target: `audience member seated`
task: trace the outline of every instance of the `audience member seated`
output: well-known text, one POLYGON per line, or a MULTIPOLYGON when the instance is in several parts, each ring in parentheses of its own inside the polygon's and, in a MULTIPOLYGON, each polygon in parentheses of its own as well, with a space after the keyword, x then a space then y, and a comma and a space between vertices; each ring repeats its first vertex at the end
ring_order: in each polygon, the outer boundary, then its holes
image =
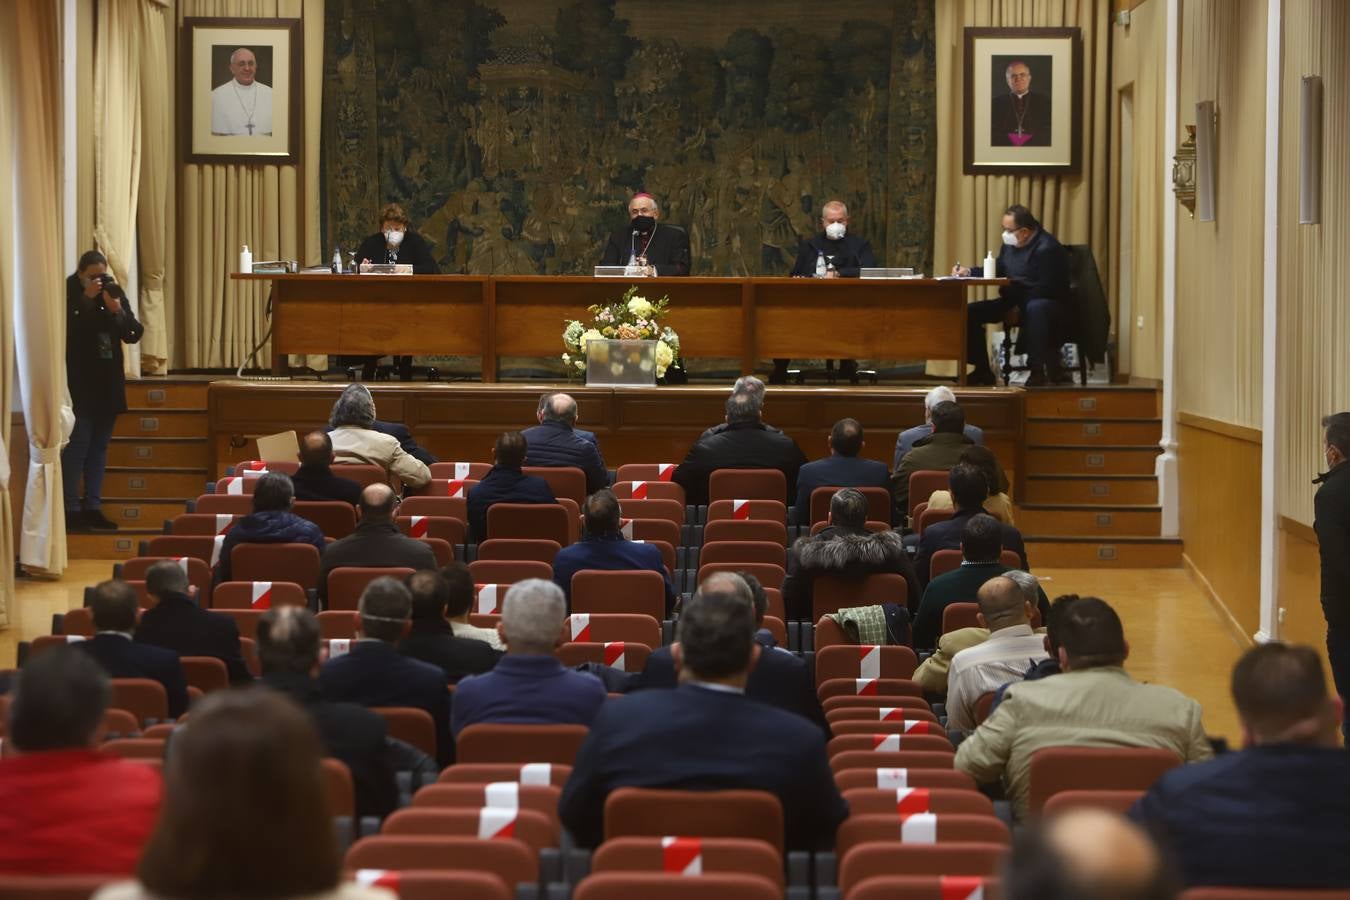
POLYGON ((358 482, 333 474, 331 467, 335 460, 332 441, 328 433, 324 431, 312 431, 303 438, 298 456, 300 466, 292 478, 296 499, 307 501, 343 501, 355 506, 359 503, 361 486, 358 482))
POLYGON ((108 676, 92 658, 69 647, 57 647, 30 657, 15 680, 8 709, 4 758, 0 758, 0 873, 15 875, 131 874, 153 829, 162 796, 161 776, 155 768, 98 751, 99 730, 112 693, 108 676))
MULTIPOLYGON (((950 470, 949 483, 955 503, 955 511, 950 519, 927 526, 920 537, 915 565, 916 573, 925 586, 930 579, 929 570, 933 554, 944 549, 959 549, 966 524, 974 516, 984 514, 983 503, 989 495, 988 483, 983 470, 966 463, 959 463, 950 470)), ((1015 551, 1021 560, 1023 570, 1030 571, 1022 534, 1014 526, 999 523, 1001 548, 1015 551)))
POLYGON ((164 560, 151 565, 146 574, 146 592, 157 599, 156 605, 142 614, 135 633, 136 642, 172 650, 180 656, 209 656, 218 658, 225 662, 232 685, 247 684, 253 680, 243 659, 238 627, 233 619, 225 615, 207 611, 198 605, 195 587, 189 585, 186 571, 174 561, 164 560))
MULTIPOLYGON (((955 393, 946 385, 940 385, 930 390, 925 397, 924 404, 925 423, 902 431, 897 436, 891 469, 898 469, 903 458, 913 447, 917 441, 933 434, 932 411, 934 407, 943 402, 956 402, 955 393)), ((983 432, 979 427, 966 423, 962 433, 975 444, 983 444, 983 432)))
POLYGON ((1176 900, 1178 893, 1174 874, 1143 830, 1118 814, 1103 809, 1072 809, 1047 821, 1017 830, 1003 884, 1005 900, 1176 900))
POLYGON ((1329 694, 1319 654, 1310 647, 1269 643, 1249 649, 1233 668, 1231 690, 1242 727, 1245 748, 1205 763, 1172 771, 1162 777, 1131 812, 1178 862, 1186 886, 1217 885, 1250 888, 1344 889, 1350 882, 1350 856, 1347 852, 1346 824, 1350 819, 1350 758, 1340 744, 1341 699, 1329 694))
POLYGON ((831 499, 828 526, 816 535, 800 537, 789 549, 787 575, 783 587, 783 595, 788 617, 795 620, 810 620, 812 616, 813 590, 814 580, 820 575, 834 575, 861 581, 871 574, 894 573, 904 576, 910 597, 919 597, 919 585, 900 534, 894 531, 869 532, 865 526, 868 508, 867 499, 857 490, 845 488, 836 492, 831 499))
POLYGON ((527 460, 527 442, 522 432, 506 432, 497 439, 493 452, 494 464, 481 481, 468 492, 467 505, 471 541, 476 543, 487 539, 487 514, 490 507, 497 503, 514 503, 553 504, 556 499, 549 485, 542 477, 525 475, 522 470, 527 460))
MULTIPOLYGON (((731 391, 732 396, 747 396, 760 407, 762 421, 762 412, 767 390, 765 382, 753 374, 736 378, 731 391)), ((701 440, 726 431, 729 426, 725 421, 709 427, 699 436, 701 440)), ((763 427, 768 431, 781 433, 781 430, 763 421, 763 427)))
MULTIPOLYGON (((410 631, 399 644, 399 651, 406 656, 435 665, 442 669, 448 682, 455 683, 464 677, 490 671, 502 655, 483 641, 459 636, 445 617, 450 595, 450 582, 441 571, 423 570, 412 574, 405 581, 412 598, 412 622, 410 631)), ((472 581, 468 589, 472 593, 472 581)))
POLYGON ((428 544, 402 534, 394 522, 399 499, 387 484, 377 483, 363 488, 359 509, 360 517, 354 533, 329 545, 322 554, 318 591, 321 599, 326 599, 327 581, 330 571, 340 567, 404 567, 416 570, 436 568, 435 553, 428 544))
POLYGON ((391 476, 396 476, 408 487, 422 487, 431 481, 430 469, 427 464, 405 451, 398 438, 375 429, 376 413, 373 397, 363 384, 353 383, 346 388, 334 405, 330 417, 331 439, 337 463, 344 463, 377 465, 382 468, 391 476))
POLYGON ((859 457, 865 445, 863 427, 856 419, 844 418, 834 424, 828 442, 831 455, 823 459, 808 463, 799 469, 795 502, 796 523, 810 527, 810 500, 813 490, 822 487, 875 487, 890 491, 889 473, 884 463, 859 457))
POLYGON ((175 735, 165 774, 166 792, 163 814, 136 871, 138 881, 104 888, 95 900, 161 900, 165 898, 304 898, 308 900, 389 900, 391 894, 381 889, 339 884, 341 857, 329 811, 321 765, 322 743, 310 718, 293 703, 269 690, 216 692, 203 700, 180 735, 175 735))
MULTIPOLYGON (((544 419, 546 409, 550 401, 556 395, 553 393, 545 393, 540 395, 537 408, 536 417, 537 421, 542 423, 544 419)), ((574 424, 572 430, 573 434, 595 445, 599 452, 597 436, 592 432, 575 426, 574 424)))
MULTIPOLYGON (((1005 527, 987 514, 979 513, 962 519, 959 548, 964 558, 960 566, 933 579, 924 590, 916 613, 913 637, 916 647, 925 649, 935 646, 942 630, 943 613, 949 604, 963 602, 973 602, 979 589, 986 581, 1010 571, 1000 560, 1005 527)), ((1044 620, 1049 608, 1044 593, 1037 587, 1037 604, 1044 620)))
MULTIPOLYGON (((895 500, 893 519, 897 523, 905 521, 909 510, 909 480, 914 472, 932 470, 948 471, 958 464, 963 451, 974 443, 964 433, 965 418, 963 409, 957 403, 945 401, 936 405, 931 412, 933 433, 916 441, 913 448, 901 459, 892 476, 892 490, 895 500)), ((997 485, 986 489, 986 497, 995 486, 998 491, 1007 491, 1008 480, 999 466, 997 485)))
POLYGON ((603 808, 608 794, 620 787, 765 790, 776 795, 782 803, 787 848, 799 851, 832 846, 836 829, 849 812, 832 777, 821 729, 803 718, 745 697, 748 676, 764 651, 754 642, 755 615, 743 590, 700 590, 682 611, 672 652, 681 683, 673 690, 644 691, 611 701, 602 709, 578 755, 559 803, 560 818, 581 847, 596 847, 603 835, 603 808))
MULTIPOLYGON (((1060 595, 1051 603, 1049 614, 1044 620, 1046 624, 1045 633, 1045 646, 1048 656, 1029 667, 1021 677, 1020 681, 1034 681, 1061 674, 1059 659, 1061 624, 1066 613, 1081 597, 1076 594, 1060 595)), ((1003 699, 1009 687, 1018 682, 1010 682, 996 689, 992 709, 996 709, 1003 699)), ((1008 572, 1005 576, 1016 580, 1035 577, 1023 572, 1008 572)))
POLYGON ((527 579, 511 586, 504 600, 499 628, 507 652, 491 672, 466 678, 456 687, 452 730, 456 736, 467 726, 480 723, 523 724, 590 724, 607 698, 607 690, 598 676, 566 669, 553 653, 559 643, 566 612, 563 594, 555 584, 541 579, 527 579))
POLYGON ((231 580, 231 554, 236 546, 246 543, 300 543, 313 545, 321 555, 325 552, 326 542, 322 531, 318 525, 291 512, 295 499, 294 489, 290 477, 284 473, 270 472, 259 476, 252 498, 253 512, 235 521, 222 541, 215 571, 215 584, 231 580))
POLYGON ((458 561, 454 561, 441 569, 441 573, 446 579, 449 586, 447 606, 447 616, 456 637, 484 642, 494 650, 501 651, 505 649, 497 629, 474 626, 469 620, 476 594, 476 585, 468 566, 458 561))
MULTIPOLYGON (((761 648, 757 662, 749 673, 744 694, 749 698, 803 716, 816 724, 828 733, 828 727, 810 670, 804 659, 778 645, 772 634, 761 627, 769 603, 759 580, 745 573, 717 572, 705 579, 699 589, 706 593, 732 593, 752 600, 756 624, 755 641, 761 648)), ((678 684, 678 676, 670 645, 653 649, 643 673, 636 677, 634 686, 629 690, 674 689, 678 684)))
POLYGON ((621 532, 621 505, 611 490, 603 489, 588 496, 583 507, 584 534, 580 542, 561 548, 553 562, 553 580, 562 590, 570 608, 572 576, 582 570, 631 571, 654 571, 664 577, 667 614, 673 608, 675 592, 660 549, 654 545, 627 540, 621 532))
POLYGON ((1035 633, 1030 624, 1034 604, 1028 602, 1020 586, 1009 577, 996 577, 984 583, 978 591, 979 622, 990 631, 987 640, 956 653, 950 664, 946 705, 948 730, 969 731, 976 727, 976 704, 983 694, 1020 679, 1029 666, 1034 665, 1048 656, 1045 637, 1035 633))
POLYGON ((1203 729, 1200 704, 1168 687, 1137 682, 1122 668, 1129 652, 1119 617, 1109 605, 1096 598, 1081 598, 1063 615, 1060 651, 1061 676, 1011 685, 997 711, 958 746, 954 767, 968 773, 981 785, 1001 779, 1018 817, 1027 814, 1030 760, 1036 751, 1048 747, 1146 747, 1172 750, 1184 763, 1208 759, 1214 754, 1203 729))
POLYGON ((319 683, 321 630, 315 615, 303 607, 285 606, 267 610, 260 619, 257 633, 258 651, 263 671, 262 684, 288 697, 309 714, 319 732, 326 755, 339 759, 349 767, 354 783, 357 815, 383 818, 397 808, 399 799, 390 749, 386 742, 386 725, 379 715, 357 704, 324 701, 319 683))
POLYGON ((168 713, 171 718, 177 718, 187 711, 188 700, 186 679, 177 653, 164 648, 134 641, 138 608, 137 595, 133 588, 122 581, 110 580, 98 584, 93 591, 91 610, 95 633, 94 637, 76 644, 77 648, 93 657, 111 678, 143 678, 157 681, 164 686, 168 702, 168 713))
MULTIPOLYGON (((998 475, 998 462, 994 452, 985 446, 974 445, 963 448, 958 464, 969 464, 975 466, 985 473, 987 482, 992 485, 997 483, 998 475)), ((1005 492, 990 493, 983 503, 983 510, 1001 522, 1010 525, 1015 525, 1013 506, 1010 498, 1005 492)), ((934 490, 928 498, 928 509, 944 510, 953 509, 953 502, 950 490, 934 490)))
POLYGON ((446 765, 453 761, 453 745, 449 738, 450 699, 445 675, 438 666, 402 655, 396 645, 410 629, 412 601, 409 590, 395 578, 385 576, 372 580, 362 593, 359 603, 359 638, 351 643, 349 653, 329 658, 321 667, 319 679, 324 699, 335 702, 348 702, 370 707, 410 707, 423 709, 431 715, 436 727, 439 764, 446 765))
MULTIPOLYGON (((959 652, 982 643, 989 638, 989 631, 986 627, 971 626, 956 629, 942 634, 937 641, 936 650, 919 664, 912 679, 930 694, 945 698, 948 688, 948 679, 951 660, 959 652)), ((1024 601, 1039 609, 1042 595, 1037 578, 1029 573, 1018 570, 1005 571, 1001 576, 1014 581, 1022 591, 1024 601)), ((1047 643, 1045 648, 1051 657, 1040 661, 1026 671, 1040 671, 1040 667, 1049 665, 1052 661, 1057 670, 1056 649, 1047 643)), ((1048 628, 1041 628, 1037 631, 1048 636, 1048 628)), ((1043 615, 1043 622, 1050 622, 1043 615)))
POLYGON ((763 395, 750 392, 732 393, 725 405, 725 430, 705 432, 691 447, 685 459, 674 472, 673 480, 684 487, 689 504, 707 504, 709 478, 716 469, 743 468, 777 469, 785 474, 787 488, 784 504, 796 495, 798 471, 807 460, 794 440, 776 429, 770 428, 761 421, 763 395))
POLYGON ((607 486, 609 482, 608 471, 592 434, 590 441, 574 432, 578 414, 576 399, 565 393, 552 394, 539 413, 539 424, 522 431, 527 443, 527 453, 531 466, 552 467, 576 467, 586 475, 586 493, 592 493, 607 486))

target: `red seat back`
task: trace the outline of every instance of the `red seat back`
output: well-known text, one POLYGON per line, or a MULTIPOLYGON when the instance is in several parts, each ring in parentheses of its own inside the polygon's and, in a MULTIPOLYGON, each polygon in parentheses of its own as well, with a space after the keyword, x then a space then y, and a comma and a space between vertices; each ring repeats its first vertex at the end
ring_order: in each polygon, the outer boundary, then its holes
POLYGON ((340 540, 353 532, 357 521, 354 507, 344 501, 306 501, 296 500, 292 507, 292 513, 315 523, 326 537, 340 540))
POLYGON ((539 477, 546 481, 556 498, 567 498, 573 500, 579 507, 584 503, 587 493, 586 473, 576 467, 523 466, 522 471, 524 475, 539 477))
POLYGON ((631 788, 612 790, 604 805, 604 836, 606 841, 623 836, 662 836, 670 834, 696 835, 708 837, 739 837, 764 841, 781 854, 784 846, 784 824, 781 803, 775 795, 764 791, 745 790, 691 791, 631 788))
POLYGON ((775 469, 719 469, 712 472, 709 478, 708 491, 710 503, 720 500, 745 499, 774 500, 787 504, 787 479, 782 471, 775 469))
POLYGON ((296 543, 278 544, 242 543, 233 547, 231 558, 231 576, 233 580, 246 581, 290 581, 306 589, 317 588, 320 569, 319 551, 313 545, 296 543))
POLYGON ((338 567, 329 571, 327 578, 327 605, 329 610, 358 610, 360 597, 367 584, 379 577, 390 576, 401 582, 415 571, 407 567, 338 567))
MULTIPOLYGON (((861 492, 868 502, 867 519, 887 522, 891 521, 892 498, 889 489, 880 487, 854 487, 853 489, 861 492)), ((827 521, 832 497, 842 488, 834 486, 826 486, 813 489, 810 498, 809 523, 802 520, 803 511, 797 511, 798 523, 814 525, 819 522, 827 521)))

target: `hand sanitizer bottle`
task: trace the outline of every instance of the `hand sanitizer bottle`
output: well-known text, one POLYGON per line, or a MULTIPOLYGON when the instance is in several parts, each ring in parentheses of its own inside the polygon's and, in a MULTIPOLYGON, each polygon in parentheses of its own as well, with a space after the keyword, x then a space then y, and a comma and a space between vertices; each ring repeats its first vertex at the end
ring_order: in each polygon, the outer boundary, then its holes
POLYGON ((986 255, 983 261, 983 278, 993 278, 997 277, 996 264, 996 260, 991 251, 987 251, 986 255))
POLYGON ((242 248, 240 255, 239 270, 241 274, 251 274, 253 267, 253 257, 246 243, 242 248))

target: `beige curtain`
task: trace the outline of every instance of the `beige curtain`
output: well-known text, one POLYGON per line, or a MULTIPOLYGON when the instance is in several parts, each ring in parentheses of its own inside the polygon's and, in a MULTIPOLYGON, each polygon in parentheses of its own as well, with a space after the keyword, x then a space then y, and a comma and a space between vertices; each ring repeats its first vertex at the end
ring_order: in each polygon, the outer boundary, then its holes
POLYGON ((170 71, 168 43, 172 18, 167 12, 168 0, 141 0, 137 11, 140 61, 139 86, 141 130, 140 181, 137 216, 139 275, 139 316, 146 330, 139 344, 141 374, 166 375, 169 367, 171 341, 165 303, 165 281, 172 217, 169 201, 174 163, 173 149, 174 145, 170 124, 174 82, 168 75, 170 71))
POLYGON ((67 558, 63 510, 60 452, 73 424, 64 366, 65 308, 62 248, 61 36, 60 5, 49 0, 14 0, 4 31, 12 42, 11 70, 5 84, 15 86, 13 127, 9 131, 13 144, 17 208, 21 210, 26 248, 18 267, 15 300, 15 337, 25 419, 30 441, 30 459, 19 551, 22 564, 57 575, 65 569, 67 558))
MULTIPOLYGON (((14 522, 9 491, 10 472, 8 448, 11 440, 11 399, 14 389, 11 378, 14 371, 13 284, 13 261, 8 253, 0 253, 0 629, 9 627, 9 601, 14 591, 14 522)), ((0 37, 0 132, 14 135, 15 129, 13 93, 23 82, 15 77, 17 70, 13 64, 13 41, 16 29, 6 27, 0 37)), ((13 247, 14 202, 12 178, 0 178, 0 247, 13 247)), ((13 149, 10 140, 0 141, 0 173, 13 173, 13 149)))
MULTIPOLYGON (((228 275, 237 269, 240 246, 248 244, 256 259, 298 259, 307 265, 323 260, 319 227, 319 165, 324 13, 324 0, 182 0, 178 7, 180 17, 209 16, 301 18, 304 38, 304 85, 301 158, 301 165, 185 165, 181 199, 182 270, 180 281, 185 344, 182 363, 189 368, 235 366, 241 364, 266 331, 267 282, 233 281, 228 275)), ((270 341, 262 350, 258 361, 265 365, 270 358, 270 341)), ((316 367, 327 364, 323 356, 307 360, 316 367)))
POLYGON ((1304 524, 1312 525, 1313 476, 1323 469, 1320 419, 1327 414, 1350 408, 1350 287, 1343 262, 1350 247, 1350 210, 1344 200, 1350 196, 1350 170, 1345 161, 1350 141, 1350 53, 1350 5, 1341 0, 1283 0, 1283 71, 1279 74, 1281 95, 1280 145, 1278 286, 1279 308, 1278 434, 1281 466, 1277 488, 1278 512, 1304 524), (1298 225, 1300 86, 1304 75, 1320 75, 1323 83, 1321 223, 1298 225))
POLYGON ((1108 269, 1108 142, 1110 77, 1109 54, 1111 7, 1109 0, 938 0, 936 7, 937 126, 944 145, 938 154, 934 240, 934 270, 943 275, 955 261, 980 260, 987 249, 998 252, 1001 210, 1014 203, 1025 204, 1061 242, 1091 245, 1104 285, 1111 286, 1108 269), (963 29, 969 27, 1080 27, 1083 45, 1082 169, 1077 176, 968 176, 963 173, 963 29))

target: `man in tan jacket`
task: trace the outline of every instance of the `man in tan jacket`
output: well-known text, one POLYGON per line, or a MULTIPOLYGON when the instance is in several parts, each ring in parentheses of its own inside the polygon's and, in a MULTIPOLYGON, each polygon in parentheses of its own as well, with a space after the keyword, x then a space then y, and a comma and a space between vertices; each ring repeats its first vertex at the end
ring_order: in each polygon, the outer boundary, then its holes
POLYGON ((980 784, 1002 778, 1016 815, 1023 818, 1028 810, 1030 760, 1038 750, 1051 747, 1145 747, 1172 750, 1184 763, 1212 758, 1213 752, 1203 729, 1200 704, 1170 688, 1136 682, 1122 667, 1129 653, 1120 619, 1109 605, 1097 598, 1080 598, 1066 613, 1060 625, 1061 643, 1058 652, 1063 675, 1010 686, 997 710, 957 749, 955 767, 970 774, 980 784))
POLYGON ((374 401, 369 391, 363 384, 353 383, 347 387, 335 403, 330 416, 331 436, 335 463, 380 465, 390 475, 399 477, 406 487, 422 487, 431 481, 431 473, 427 465, 405 451, 396 437, 374 430, 372 426, 376 418, 374 401))

